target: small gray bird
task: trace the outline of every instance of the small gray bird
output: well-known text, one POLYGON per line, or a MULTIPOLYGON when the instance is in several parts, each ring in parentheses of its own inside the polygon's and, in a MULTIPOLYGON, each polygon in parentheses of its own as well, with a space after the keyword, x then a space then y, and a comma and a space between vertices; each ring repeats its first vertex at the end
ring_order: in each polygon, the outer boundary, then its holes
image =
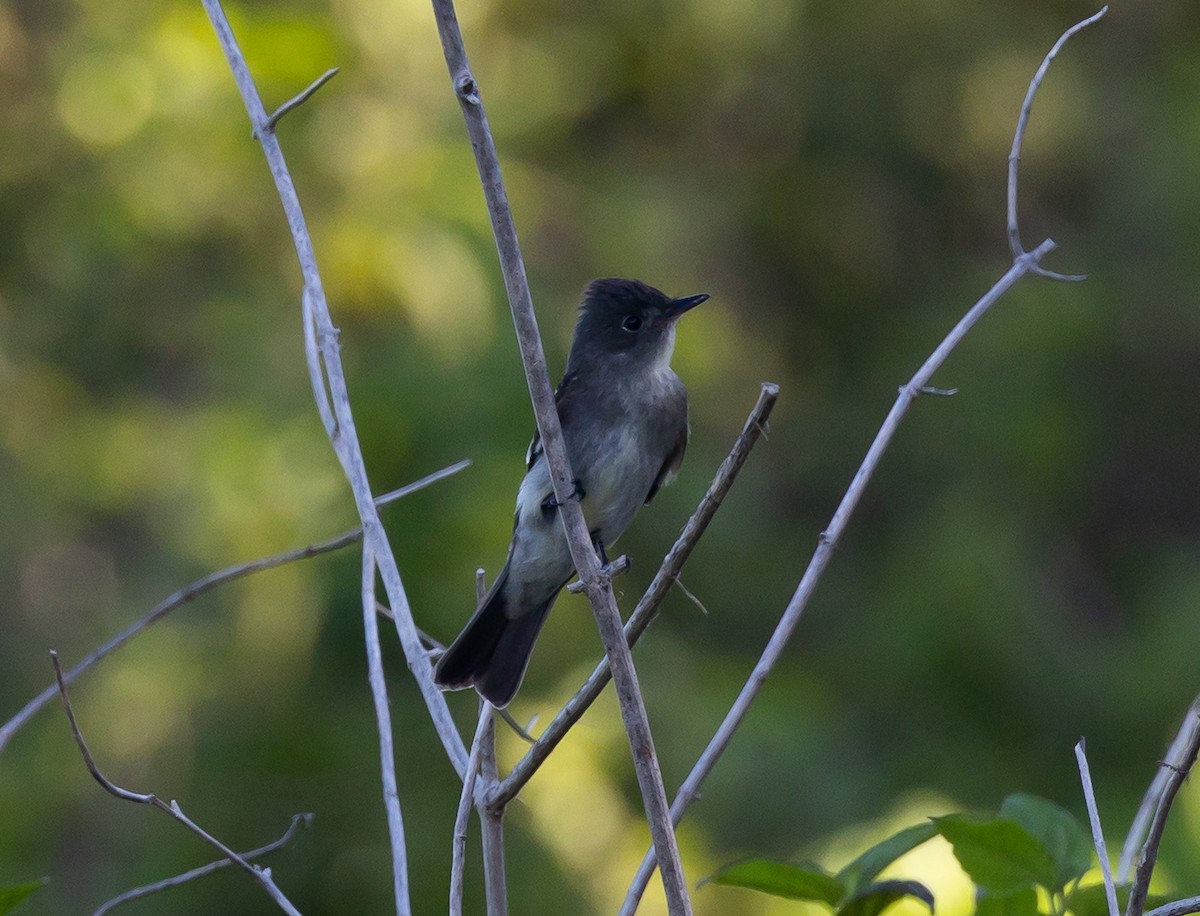
MULTIPOLYGON (((555 399, 578 497, 595 546, 607 563, 605 548, 614 544, 638 512, 679 469, 688 439, 687 389, 670 367, 678 318, 710 297, 706 294, 674 299, 636 279, 597 279, 585 289, 565 374, 556 390, 555 399)), ((557 595, 575 573, 540 439, 536 433, 527 454, 528 469, 518 492, 513 538, 506 563, 477 611, 439 661, 434 674, 436 683, 451 690, 472 686, 495 707, 506 707, 520 687, 537 635, 557 595)))

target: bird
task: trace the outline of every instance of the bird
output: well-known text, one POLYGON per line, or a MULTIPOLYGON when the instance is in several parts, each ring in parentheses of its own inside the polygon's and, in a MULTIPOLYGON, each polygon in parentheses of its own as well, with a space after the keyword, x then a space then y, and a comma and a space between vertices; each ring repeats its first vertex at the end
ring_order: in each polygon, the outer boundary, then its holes
MULTIPOLYGON (((625 531, 642 506, 650 503, 681 466, 689 436, 687 389, 671 367, 678 319, 710 297, 705 293, 675 299, 637 279, 605 278, 592 281, 584 290, 565 372, 555 391, 555 402, 574 479, 572 498, 578 498, 594 545, 606 565, 607 551, 625 531)), ((575 572, 540 436, 536 431, 526 455, 526 471, 517 495, 513 534, 506 562, 475 612, 436 664, 433 680, 444 689, 473 688, 494 707, 505 708, 519 690, 537 637, 557 596, 575 572)))

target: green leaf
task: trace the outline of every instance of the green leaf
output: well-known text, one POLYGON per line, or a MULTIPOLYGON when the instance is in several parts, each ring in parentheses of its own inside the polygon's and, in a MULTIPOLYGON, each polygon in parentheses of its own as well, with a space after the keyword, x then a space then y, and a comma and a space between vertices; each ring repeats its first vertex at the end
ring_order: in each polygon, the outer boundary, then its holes
POLYGON ((776 896, 792 899, 818 901, 835 907, 844 895, 844 888, 840 880, 811 865, 801 866, 759 858, 755 858, 732 864, 720 870, 708 880, 714 883, 729 886, 745 887, 776 896))
POLYGON ((933 820, 940 834, 951 843, 956 858, 975 883, 996 895, 1011 895, 1037 884, 1047 888, 1056 886, 1058 870, 1056 863, 1043 845, 1017 822, 1003 818, 981 818, 964 815, 950 815, 933 820))
POLYGON ((868 849, 841 870, 837 876, 844 884, 849 894, 855 894, 857 889, 872 882, 878 874, 894 861, 917 846, 937 835, 937 828, 931 821, 906 828, 868 849))
POLYGON ((850 900, 838 910, 837 916, 877 916, 890 905, 906 897, 914 897, 925 903, 932 913, 934 909, 934 896, 926 886, 916 881, 890 880, 871 884, 852 896, 850 900))
POLYGON ((1052 802, 1029 794, 1018 793, 1007 796, 1000 808, 998 816, 1018 822, 1045 847, 1057 865, 1057 884, 1050 890, 1058 890, 1085 873, 1091 865, 1093 857, 1092 841, 1082 826, 1072 814, 1052 802))
POLYGON ((47 877, 42 879, 6 888, 0 888, 0 916, 8 913, 12 910, 28 896, 49 882, 47 877))
MULTIPOLYGON (((1109 916, 1105 886, 1101 883, 1075 888, 1065 899, 1066 909, 1076 916, 1109 916)), ((1119 912, 1125 913, 1131 889, 1131 884, 1123 884, 1116 887, 1119 912)), ((1147 911, 1169 902, 1171 898, 1161 895, 1148 895, 1146 909, 1147 911)))
POLYGON ((976 905, 975 916, 1039 916, 1037 894, 1034 888, 1030 887, 1011 895, 998 895, 986 893, 980 896, 976 905))

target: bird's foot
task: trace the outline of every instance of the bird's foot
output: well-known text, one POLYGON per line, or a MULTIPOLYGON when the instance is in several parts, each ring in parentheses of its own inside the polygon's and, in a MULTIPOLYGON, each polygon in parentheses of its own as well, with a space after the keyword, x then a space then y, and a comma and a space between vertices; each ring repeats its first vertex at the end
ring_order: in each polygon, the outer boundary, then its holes
MULTIPOLYGON (((605 562, 599 571, 600 575, 610 580, 632 569, 632 562, 626 555, 622 555, 612 562, 605 562)), ((586 586, 583 581, 578 579, 567 586, 568 593, 577 594, 586 592, 586 586)))

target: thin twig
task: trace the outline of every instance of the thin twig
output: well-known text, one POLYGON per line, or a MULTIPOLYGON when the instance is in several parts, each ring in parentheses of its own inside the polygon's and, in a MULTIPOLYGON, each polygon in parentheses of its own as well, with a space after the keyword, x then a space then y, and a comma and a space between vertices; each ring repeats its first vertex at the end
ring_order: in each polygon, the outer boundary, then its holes
POLYGON ((310 236, 296 189, 275 133, 264 129, 268 118, 247 63, 218 0, 201 0, 224 52, 269 167, 288 222, 304 283, 302 306, 307 361, 318 410, 350 486, 364 530, 364 538, 378 565, 403 651, 449 760, 460 778, 465 778, 467 751, 440 690, 433 684, 431 663, 417 634, 408 599, 385 531, 371 499, 369 481, 356 432, 339 347, 338 332, 332 322, 310 236))
POLYGON ((467 833, 483 743, 483 737, 489 725, 491 706, 486 700, 481 700, 479 718, 472 742, 467 768, 454 823, 449 904, 449 916, 462 916, 464 884, 464 873, 467 833))
POLYGON ((369 545, 364 545, 362 562, 362 603, 369 681, 375 710, 379 741, 383 794, 387 818, 393 870, 395 902, 398 916, 411 914, 406 846, 396 775, 391 718, 379 637, 375 590, 376 570, 373 554, 369 545))
MULTIPOLYGON (((64 673, 64 680, 69 685, 93 665, 175 610, 214 588, 252 574, 340 549, 361 539, 362 528, 358 527, 325 541, 289 551, 270 557, 230 567, 204 576, 162 600, 147 614, 89 654, 81 661, 64 673)), ((0 753, 13 735, 58 695, 56 684, 52 684, 31 700, 0 729, 0 753)), ((463 460, 377 498, 374 504, 382 506, 429 486, 466 468, 471 461, 463 460)))
POLYGON ((1172 767, 1178 768, 1183 765, 1188 749, 1200 733, 1200 696, 1196 696, 1182 721, 1178 731, 1152 781, 1145 794, 1124 842, 1115 881, 1122 884, 1127 883, 1136 857, 1148 832, 1149 826, 1167 783, 1172 767))
POLYGON ((152 793, 140 793, 120 787, 107 778, 99 768, 91 754, 77 721, 69 696, 67 686, 56 652, 52 649, 50 654, 59 694, 66 713, 72 734, 89 772, 104 790, 120 799, 140 804, 147 804, 161 810, 186 827, 245 871, 258 882, 284 912, 299 916, 298 911, 273 881, 270 868, 258 868, 211 835, 184 814, 177 802, 166 803, 152 793))
MULTIPOLYGON (((1012 266, 949 332, 900 392, 841 501, 828 527, 819 535, 817 547, 793 595, 754 669, 722 722, 675 797, 671 809, 673 821, 677 824, 729 743, 793 633, 869 481, 908 410, 957 345, 1001 296, 1026 274, 1041 274, 1040 260, 1057 246, 1048 238, 1030 252, 1015 252, 1012 266)), ((620 916, 634 915, 656 866, 653 849, 646 854, 625 899, 620 916)), ((1044 75, 1048 61, 1070 34, 1099 17, 1094 16, 1066 32, 1033 77, 1027 99, 1027 109, 1044 75)), ((1009 220, 1015 219, 1016 174, 1010 159, 1008 194, 1013 204, 1009 220)), ((1021 137, 1029 112, 1023 109, 1013 147, 1013 156, 1019 158, 1021 137)))
POLYGON ((619 701, 652 839, 663 865, 662 877, 671 916, 691 914, 690 902, 646 710, 609 577, 594 548, 579 502, 570 498, 574 485, 520 250, 494 144, 476 82, 470 68, 452 0, 432 0, 435 16, 450 77, 465 119, 490 216, 536 420, 573 563, 581 579, 587 584, 587 593, 614 675, 619 701))
MULTIPOLYGON (((1007 231, 1012 257, 1018 261, 1026 254, 1021 243, 1018 219, 1018 173, 1023 141, 1035 96, 1051 63, 1065 44, 1073 35, 1102 18, 1108 11, 1107 4, 1095 14, 1077 23, 1063 33, 1045 56, 1031 81, 1022 105, 1014 134, 1008 165, 1007 210, 1007 231)), ((1033 272, 1050 279, 1077 282, 1086 279, 1086 275, 1066 275, 1044 269, 1040 265, 1034 265, 1033 272)))
MULTIPOLYGON (((476 807, 482 822, 482 844, 484 864, 485 890, 488 916, 507 916, 507 898, 503 811, 494 811, 479 800, 479 793, 476 793, 476 807)), ((479 774, 486 788, 484 796, 498 783, 498 776, 495 746, 495 719, 491 718, 481 739, 479 774)))
MULTIPOLYGON (((507 891, 503 820, 504 811, 493 811, 481 800, 498 782, 498 773, 495 744, 495 717, 490 715, 479 738, 479 776, 485 788, 484 793, 474 793, 482 828, 481 846, 483 851, 487 916, 507 916, 507 891)), ((486 597, 487 587, 485 570, 480 568, 476 570, 476 607, 481 606, 486 597)), ((506 711, 494 709, 518 734, 531 743, 535 740, 525 732, 506 711)), ((489 704, 481 698, 481 716, 489 704)))
MULTIPOLYGON (((157 882, 132 889, 113 898, 103 904, 94 912, 93 916, 103 916, 123 904, 174 888, 235 864, 230 858, 224 858, 175 876, 157 882)), ((301 826, 310 827, 314 815, 310 813, 304 813, 293 816, 291 823, 284 835, 272 843, 241 854, 243 859, 250 861, 266 856, 286 846, 297 834, 301 826)))
POLYGON ((1082 737, 1075 747, 1075 751, 1092 832, 1094 845, 1102 872, 1108 907, 1109 916, 1120 916, 1120 912, 1103 831, 1100 819, 1085 748, 1085 742, 1082 737))
MULTIPOLYGON (((719 467, 706 493, 688 521, 625 626, 625 636, 631 647, 638 640, 656 614, 665 596, 678 581, 678 575, 725 498, 754 446, 762 435, 779 394, 779 385, 764 382, 758 399, 730 451, 719 467)), ((512 800, 601 693, 611 678, 608 662, 605 658, 596 667, 585 683, 557 714, 530 749, 488 799, 489 806, 496 810, 501 809, 512 800)))
POLYGON ((690 591, 678 576, 676 576, 676 584, 685 597, 689 599, 706 617, 709 614, 708 610, 701 600, 692 592, 690 591))
POLYGON ((278 123, 283 117, 303 104, 328 82, 339 73, 339 67, 332 67, 311 83, 307 88, 281 105, 268 118, 262 128, 267 131, 273 131, 278 123))
POLYGON ((1200 896, 1183 899, 1158 907, 1147 912, 1145 916, 1186 916, 1190 914, 1200 912, 1200 896))
MULTIPOLYGON (((1200 730, 1195 730, 1178 765, 1162 764, 1167 773, 1167 780, 1150 826, 1147 838, 1140 854, 1126 911, 1126 916, 1143 916, 1150 883, 1157 859, 1158 850, 1169 813, 1177 793, 1194 765, 1200 748, 1200 730)), ((1188 715, 1197 715, 1190 710, 1188 715)))

